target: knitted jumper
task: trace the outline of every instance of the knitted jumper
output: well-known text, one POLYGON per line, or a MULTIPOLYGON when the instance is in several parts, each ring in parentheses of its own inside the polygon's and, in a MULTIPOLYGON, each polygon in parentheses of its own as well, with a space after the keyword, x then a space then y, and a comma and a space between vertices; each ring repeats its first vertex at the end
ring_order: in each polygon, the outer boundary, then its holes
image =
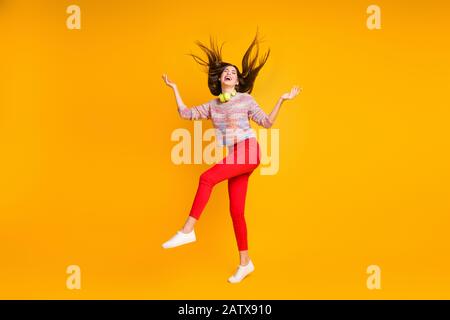
POLYGON ((216 132, 216 140, 219 146, 229 146, 251 137, 257 137, 254 131, 250 126, 249 120, 252 120, 259 125, 269 129, 272 125, 268 116, 262 109, 250 94, 239 92, 228 101, 223 103, 217 98, 211 100, 200 105, 189 108, 184 106, 178 108, 178 112, 183 119, 194 120, 207 119, 211 119, 216 132))

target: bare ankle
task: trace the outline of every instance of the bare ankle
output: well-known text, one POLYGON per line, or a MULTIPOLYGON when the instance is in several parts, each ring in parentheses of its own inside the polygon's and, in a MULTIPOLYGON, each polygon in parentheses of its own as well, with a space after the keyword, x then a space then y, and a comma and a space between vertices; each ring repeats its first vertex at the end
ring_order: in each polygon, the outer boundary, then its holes
POLYGON ((250 262, 250 258, 244 258, 246 259, 241 259, 240 264, 240 265, 245 266, 250 262))
POLYGON ((192 232, 193 228, 194 227, 183 227, 182 232, 184 233, 188 233, 192 232))

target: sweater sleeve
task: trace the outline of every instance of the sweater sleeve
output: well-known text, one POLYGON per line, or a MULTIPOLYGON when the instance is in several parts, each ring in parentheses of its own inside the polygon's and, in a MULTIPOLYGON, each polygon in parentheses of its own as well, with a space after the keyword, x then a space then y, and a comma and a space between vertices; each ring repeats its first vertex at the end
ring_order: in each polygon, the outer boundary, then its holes
POLYGON ((259 105, 252 96, 248 94, 249 103, 248 101, 249 108, 248 113, 250 119, 257 123, 257 124, 266 128, 268 128, 272 126, 272 124, 269 118, 269 117, 259 105))
POLYGON ((189 108, 187 107, 182 108, 178 108, 178 111, 181 117, 181 118, 189 120, 210 119, 211 117, 211 100, 200 105, 189 108))

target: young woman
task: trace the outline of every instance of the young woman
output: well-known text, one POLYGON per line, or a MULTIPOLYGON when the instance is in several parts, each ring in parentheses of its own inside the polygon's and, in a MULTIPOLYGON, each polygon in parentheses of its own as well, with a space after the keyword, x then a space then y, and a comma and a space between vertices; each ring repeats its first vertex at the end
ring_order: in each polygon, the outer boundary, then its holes
POLYGON ((240 257, 240 264, 234 274, 227 280, 232 283, 239 282, 254 270, 254 266, 249 256, 248 250, 246 222, 244 217, 245 201, 249 177, 253 171, 260 163, 260 152, 255 133, 250 126, 249 119, 266 128, 271 127, 275 121, 283 101, 293 99, 302 89, 294 85, 290 92, 281 95, 271 113, 267 115, 259 106, 250 94, 259 71, 264 65, 270 53, 270 48, 257 65, 259 42, 257 33, 242 59, 242 72, 235 65, 222 61, 221 51, 211 38, 211 49, 197 41, 198 46, 207 54, 208 62, 191 54, 195 61, 206 67, 208 74, 208 86, 212 94, 219 97, 200 105, 189 108, 183 103, 176 84, 170 80, 166 74, 162 75, 166 85, 173 89, 178 107, 178 112, 182 118, 192 120, 211 119, 215 128, 218 146, 228 146, 228 155, 201 174, 196 194, 188 217, 182 229, 177 231, 174 236, 163 244, 163 248, 171 248, 196 241, 194 226, 199 218, 207 203, 213 188, 216 184, 224 180, 228 180, 228 189, 230 204, 230 211, 240 257), (252 50, 256 48, 256 55, 251 59, 252 50))

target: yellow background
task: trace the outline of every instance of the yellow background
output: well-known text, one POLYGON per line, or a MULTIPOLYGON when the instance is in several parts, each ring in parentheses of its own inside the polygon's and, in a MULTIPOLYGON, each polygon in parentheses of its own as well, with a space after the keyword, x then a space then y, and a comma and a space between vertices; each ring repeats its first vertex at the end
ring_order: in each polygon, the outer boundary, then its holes
POLYGON ((448 1, 279 1, 228 1, 219 5, 209 1, 2 1, 0 7, 1 62, 0 105, 1 170, 0 211, 0 298, 51 299, 339 299, 450 298, 449 181, 450 117, 449 8, 448 1), (250 251, 257 271, 238 286, 226 283, 239 262, 228 207, 226 183, 218 184, 196 228, 198 243, 165 251, 160 246, 181 226, 189 211, 197 186, 198 177, 209 165, 174 165, 170 158, 172 130, 179 128, 193 129, 193 123, 179 118, 174 97, 160 77, 165 72, 177 83, 186 105, 196 105, 211 99, 204 72, 186 53, 202 54, 193 41, 208 42, 210 34, 225 42, 224 59, 238 65, 258 26, 264 40, 261 50, 272 48, 272 54, 257 79, 253 96, 268 113, 281 95, 297 83, 305 89, 296 99, 285 103, 274 127, 280 130, 280 170, 275 176, 262 176, 256 170, 250 181, 246 208, 250 251), (66 290, 66 267, 73 264, 81 266, 82 290, 66 290), (366 7, 373 3, 381 6, 382 30, 366 29, 366 7), (81 30, 66 29, 66 7, 72 3, 81 6, 81 30), (381 290, 366 289, 366 267, 373 264, 381 267, 381 290))

